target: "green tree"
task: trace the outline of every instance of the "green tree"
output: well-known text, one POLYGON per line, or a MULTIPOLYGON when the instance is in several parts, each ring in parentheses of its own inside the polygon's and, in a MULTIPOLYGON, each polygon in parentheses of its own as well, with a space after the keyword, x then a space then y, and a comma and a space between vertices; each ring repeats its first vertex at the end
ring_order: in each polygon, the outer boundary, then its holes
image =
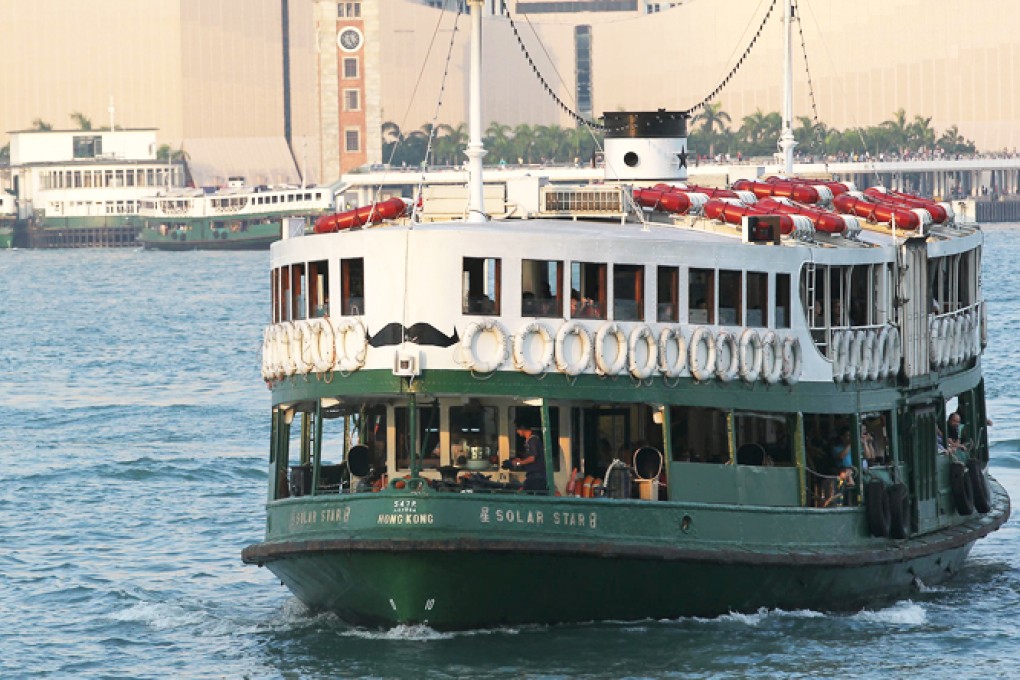
POLYGON ((40 118, 35 118, 32 123, 32 129, 38 131, 48 131, 52 130, 52 125, 45 121, 40 118))
POLYGON ((715 146, 720 136, 726 133, 731 122, 731 117, 722 108, 721 102, 707 102, 698 114, 692 119, 692 125, 696 123, 704 136, 704 140, 708 145, 709 156, 715 156, 715 146))
POLYGON ((512 131, 512 127, 493 121, 486 130, 484 143, 489 153, 487 157, 491 163, 497 163, 502 160, 507 160, 509 156, 512 156, 512 139, 511 135, 512 131))
POLYGON ((76 111, 70 114, 70 117, 78 127, 78 129, 85 131, 93 130, 92 123, 89 118, 79 111, 76 111))
POLYGON ((747 155, 767 155, 772 153, 778 141, 782 125, 782 118, 778 112, 765 113, 759 107, 755 112, 743 118, 741 127, 738 133, 738 138, 743 146, 742 151, 747 155))
POLYGON ((883 149, 883 151, 896 151, 907 146, 909 138, 908 124, 906 118, 906 114, 905 109, 901 108, 895 111, 891 120, 884 121, 881 125, 888 133, 888 144, 890 148, 883 149))

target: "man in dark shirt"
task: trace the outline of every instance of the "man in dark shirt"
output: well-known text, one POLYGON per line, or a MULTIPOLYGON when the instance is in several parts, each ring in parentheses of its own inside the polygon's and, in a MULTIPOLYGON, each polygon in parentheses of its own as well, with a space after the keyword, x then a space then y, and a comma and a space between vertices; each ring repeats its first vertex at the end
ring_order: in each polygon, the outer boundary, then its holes
POLYGON ((547 482, 543 443, 537 432, 529 426, 519 425, 516 429, 517 435, 525 440, 525 450, 524 454, 514 459, 512 469, 526 471, 526 476, 524 484, 524 491, 547 491, 547 482))

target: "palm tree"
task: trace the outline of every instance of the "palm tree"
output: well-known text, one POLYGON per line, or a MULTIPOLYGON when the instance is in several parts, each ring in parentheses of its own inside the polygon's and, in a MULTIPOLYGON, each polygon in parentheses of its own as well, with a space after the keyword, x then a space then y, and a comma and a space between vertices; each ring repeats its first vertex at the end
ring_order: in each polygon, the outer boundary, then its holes
POLYGON ((10 160, 10 143, 6 143, 3 147, 0 147, 0 163, 8 164, 10 160))
POLYGON ((958 126, 954 124, 945 131, 941 137, 937 140, 936 145, 943 149, 947 153, 951 154, 958 153, 973 153, 976 149, 974 143, 966 139, 959 133, 958 126))
POLYGON ((535 131, 529 124, 519 124, 514 128, 513 141, 513 150, 519 163, 531 163, 534 151, 533 147, 535 140, 535 131))
POLYGON ((935 144, 935 131, 930 127, 931 117, 924 117, 917 115, 912 123, 907 127, 908 137, 908 141, 910 148, 916 150, 923 147, 930 148, 935 144))
POLYGON ((824 151, 825 141, 828 134, 828 129, 825 124, 808 116, 800 116, 796 118, 801 125, 794 130, 794 135, 800 149, 807 153, 820 153, 824 151))
POLYGON ((747 145, 746 150, 747 155, 762 155, 769 154, 774 149, 782 127, 782 118, 778 112, 772 112, 767 114, 758 108, 755 112, 743 118, 739 134, 741 140, 747 145))
POLYGON ((80 130, 87 131, 92 130, 92 123, 89 118, 79 111, 76 111, 70 114, 70 118, 74 121, 80 130))
POLYGON ((906 146, 909 138, 908 127, 906 120, 906 113, 904 109, 900 108, 893 114, 894 118, 883 122, 880 127, 884 128, 889 134, 888 142, 891 148, 898 150, 906 146))
POLYGON ((730 115, 721 109, 721 102, 707 102, 702 109, 694 118, 692 123, 700 123, 700 128, 709 144, 709 156, 714 156, 715 152, 715 147, 716 135, 725 133, 729 124, 732 123, 730 115))
POLYGON ((492 161, 505 161, 511 150, 511 140, 510 133, 512 129, 510 126, 493 121, 485 131, 485 146, 490 151, 492 161))
POLYGON ((468 140, 468 132, 465 124, 461 123, 456 127, 446 124, 441 124, 436 128, 437 136, 434 143, 436 160, 449 165, 458 165, 461 156, 466 148, 468 140))
POLYGON ((38 131, 48 131, 52 130, 52 125, 45 121, 40 118, 33 119, 32 129, 38 131))
POLYGON ((388 121, 383 123, 381 127, 382 139, 382 158, 385 163, 394 164, 400 160, 397 156, 400 152, 404 137, 399 126, 394 122, 388 121))

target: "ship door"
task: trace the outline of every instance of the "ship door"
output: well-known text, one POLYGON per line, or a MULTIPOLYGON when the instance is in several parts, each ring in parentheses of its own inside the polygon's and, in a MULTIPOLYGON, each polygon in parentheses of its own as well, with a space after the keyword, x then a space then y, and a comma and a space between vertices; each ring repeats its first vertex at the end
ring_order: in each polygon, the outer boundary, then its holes
POLYGON ((926 374, 930 371, 929 358, 929 315, 931 307, 931 292, 928 288, 927 261, 927 246, 925 238, 909 238, 903 245, 899 254, 897 284, 897 317, 900 327, 902 339, 903 370, 908 378, 926 374))
POLYGON ((915 521, 919 531, 938 525, 938 489, 936 464, 938 455, 938 411, 935 405, 930 404, 911 408, 907 412, 900 431, 904 433, 903 451, 915 517, 915 521))
POLYGON ((625 448, 630 445, 630 422, 628 409, 580 408, 575 410, 576 422, 573 432, 582 434, 579 442, 580 457, 583 462, 583 473, 591 475, 603 475, 612 459, 622 457, 621 451, 632 453, 625 448))

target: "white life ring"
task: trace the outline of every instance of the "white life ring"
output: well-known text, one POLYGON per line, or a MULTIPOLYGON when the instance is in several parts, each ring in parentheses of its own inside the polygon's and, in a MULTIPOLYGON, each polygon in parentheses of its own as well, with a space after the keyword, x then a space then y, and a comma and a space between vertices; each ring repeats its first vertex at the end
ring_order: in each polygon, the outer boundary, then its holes
POLYGON ((273 326, 265 326, 263 337, 262 350, 262 362, 261 373, 263 380, 268 381, 276 378, 274 351, 275 347, 273 326))
POLYGON ((326 317, 311 320, 309 328, 304 335, 303 346, 311 360, 315 373, 324 373, 332 370, 336 357, 335 334, 330 320, 326 317))
POLYGON ((966 320, 965 315, 961 314, 954 319, 953 334, 953 346, 952 363, 958 364, 964 361, 966 357, 966 320))
POLYGON ((296 372, 296 368, 290 360, 289 326, 291 322, 282 322, 273 326, 275 350, 273 354, 275 362, 276 372, 279 378, 292 375, 296 372))
POLYGON ((776 333, 770 330, 765 335, 762 340, 762 358, 761 377, 769 384, 776 384, 781 378, 783 365, 782 358, 782 349, 780 340, 776 333))
POLYGON ((737 376, 739 369, 740 359, 737 342, 732 333, 722 330, 716 336, 716 357, 715 374, 722 382, 729 382, 737 376))
POLYGON ((848 331, 842 330, 837 330, 832 333, 833 350, 833 378, 835 382, 841 382, 848 378, 848 368, 850 351, 851 337, 848 331))
POLYGON ((874 356, 875 334, 873 330, 866 330, 862 329, 856 332, 861 338, 861 354, 858 375, 859 380, 872 380, 876 379, 872 375, 874 371, 874 356))
POLYGON ((308 321, 303 319, 294 321, 289 337, 291 359, 295 364, 297 373, 306 374, 310 372, 312 368, 312 362, 305 352, 305 336, 310 334, 310 325, 308 321))
POLYGON ((980 355, 980 340, 979 336, 980 326, 980 315, 973 308, 968 314, 969 323, 968 338, 968 358, 974 357, 980 355))
POLYGON ((890 326, 886 341, 886 345, 884 350, 885 356, 885 370, 886 377, 896 377, 899 373, 902 349, 900 335, 897 326, 890 326))
POLYGON ((576 321, 568 321, 562 325, 556 335, 555 348, 555 357, 557 369, 570 376, 576 376, 586 369, 590 365, 592 354, 593 340, 588 329, 576 321), (581 346, 578 358, 571 361, 566 355, 566 340, 571 336, 576 336, 581 346))
POLYGON ((886 356, 890 331, 890 326, 883 326, 876 334, 873 346, 872 362, 870 379, 875 380, 883 380, 887 378, 889 374, 889 369, 886 356))
POLYGON ((863 335, 857 332, 847 330, 846 332, 850 340, 850 347, 848 355, 845 375, 847 382, 852 382, 858 380, 861 376, 862 351, 863 347, 863 335))
POLYGON ((939 331, 939 357, 938 364, 939 368, 948 366, 952 357, 953 320, 945 316, 941 321, 939 331))
POLYGON ((938 368, 940 353, 939 333, 941 322, 939 318, 932 318, 929 324, 929 336, 928 340, 929 350, 929 357, 931 368, 938 368))
POLYGON ((649 327, 642 324, 633 329, 629 337, 628 367, 631 374, 640 380, 647 378, 654 372, 658 363, 658 344, 649 327), (641 344, 645 344, 646 356, 644 363, 638 362, 641 344))
POLYGON ((761 337, 753 328, 746 328, 740 335, 738 354, 739 358, 739 375, 745 382, 752 383, 758 380, 762 370, 763 358, 763 350, 761 337), (750 350, 750 358, 747 356, 750 350))
POLYGON ((368 345, 367 338, 367 333, 360 319, 347 317, 336 323, 334 328, 335 362, 338 369, 344 373, 351 373, 361 368, 365 363, 368 345))
POLYGON ((803 368, 803 354, 800 342, 798 338, 791 336, 784 338, 782 349, 782 380, 790 385, 796 384, 799 380, 801 376, 803 368))
POLYGON ((618 375, 627 364, 627 353, 628 343, 626 335, 617 323, 611 322, 602 326, 597 332, 595 338, 595 351, 594 356, 596 367, 596 372, 600 375, 618 375), (605 354, 607 338, 611 336, 616 346, 615 358, 611 363, 606 360, 605 354))
POLYGON ((530 375, 537 375, 546 371, 552 362, 555 345, 550 329, 543 322, 533 321, 526 324, 514 338, 513 347, 514 363, 517 368, 530 375), (535 334, 542 342, 541 353, 537 359, 533 358, 528 351, 528 338, 535 334))
POLYGON ((688 349, 689 355, 688 359, 689 369, 693 377, 700 382, 709 378, 716 365, 716 347, 715 340, 711 332, 707 327, 699 326, 693 331, 688 349), (701 353, 700 349, 703 345, 705 349, 704 361, 701 360, 701 353))
POLYGON ((980 347, 982 352, 987 347, 988 339, 987 307, 987 305, 983 301, 980 305, 980 347))
POLYGON ((663 375, 670 378, 675 378, 680 376, 686 366, 687 358, 687 344, 682 331, 679 327, 666 326, 660 333, 658 343, 658 368, 663 375), (671 344, 675 345, 676 355, 675 361, 669 361, 671 344))
POLYGON ((497 319, 488 318, 483 320, 470 323, 466 329, 462 341, 462 347, 468 358, 467 369, 481 373, 489 373, 497 370, 508 357, 509 338, 507 332, 497 319), (491 351, 488 357, 482 357, 476 340, 487 334, 491 334, 495 342, 495 350, 491 351))

